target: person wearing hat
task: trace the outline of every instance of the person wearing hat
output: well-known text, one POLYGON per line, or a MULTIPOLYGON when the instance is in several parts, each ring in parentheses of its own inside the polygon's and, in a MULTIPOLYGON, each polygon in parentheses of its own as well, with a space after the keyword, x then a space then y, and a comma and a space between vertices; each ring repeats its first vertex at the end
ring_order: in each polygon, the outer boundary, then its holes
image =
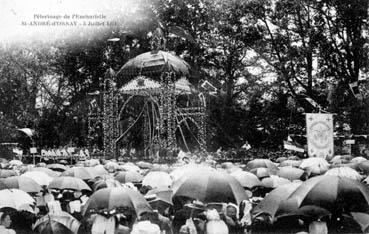
POLYGON ((191 218, 197 225, 198 223, 197 228, 201 230, 202 217, 201 213, 203 213, 206 209, 205 205, 202 202, 198 201, 193 201, 192 203, 191 199, 187 199, 189 200, 186 200, 184 205, 183 208, 175 212, 174 217, 172 222, 173 228, 174 233, 179 233, 180 230, 183 225, 186 225, 186 221, 191 218))

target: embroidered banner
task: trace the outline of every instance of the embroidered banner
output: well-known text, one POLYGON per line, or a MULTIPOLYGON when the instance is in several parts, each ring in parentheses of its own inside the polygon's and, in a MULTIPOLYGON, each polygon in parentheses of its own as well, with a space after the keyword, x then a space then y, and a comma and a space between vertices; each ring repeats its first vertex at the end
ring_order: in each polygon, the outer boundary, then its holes
POLYGON ((306 128, 307 132, 308 152, 309 157, 321 157, 323 158, 332 157, 334 153, 333 130, 333 118, 332 114, 308 113, 306 115, 306 128))

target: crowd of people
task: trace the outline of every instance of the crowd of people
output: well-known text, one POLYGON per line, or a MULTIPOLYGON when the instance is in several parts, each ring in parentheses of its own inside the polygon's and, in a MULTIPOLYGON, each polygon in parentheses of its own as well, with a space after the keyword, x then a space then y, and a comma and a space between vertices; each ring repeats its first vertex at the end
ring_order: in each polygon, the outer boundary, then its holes
MULTIPOLYGON (((359 233, 366 232, 351 216, 351 222, 342 214, 346 211, 329 210, 323 203, 328 201, 317 201, 313 209, 294 211, 293 215, 279 214, 282 200, 291 194, 291 188, 298 189, 313 178, 317 178, 333 169, 348 168, 355 172, 337 174, 338 178, 347 177, 356 186, 365 185, 365 175, 369 173, 369 161, 363 157, 355 158, 348 156, 337 156, 328 162, 320 158, 313 158, 316 162, 306 162, 312 159, 302 159, 290 153, 286 153, 272 161, 268 159, 252 159, 248 162, 218 162, 213 155, 201 156, 180 151, 176 163, 169 164, 141 161, 133 163, 115 160, 91 159, 77 162, 74 166, 59 164, 47 164, 43 162, 36 165, 27 165, 17 160, 2 160, 0 174, 0 233, 90 233, 97 234, 120 233, 179 233, 184 234, 271 233, 347 233, 359 233), (17 204, 12 204, 4 197, 5 191, 20 197, 17 204), (30 197, 31 202, 23 201, 26 195, 30 197)), ((359 211, 365 214, 369 208, 369 201, 360 205, 365 208, 359 211)), ((369 190, 361 186, 363 196, 369 197, 369 190)), ((346 207, 348 215, 355 210, 351 207, 346 207)), ((348 198, 342 195, 340 202, 345 203, 348 198)), ((348 194, 354 197, 358 196, 355 191, 348 194)))

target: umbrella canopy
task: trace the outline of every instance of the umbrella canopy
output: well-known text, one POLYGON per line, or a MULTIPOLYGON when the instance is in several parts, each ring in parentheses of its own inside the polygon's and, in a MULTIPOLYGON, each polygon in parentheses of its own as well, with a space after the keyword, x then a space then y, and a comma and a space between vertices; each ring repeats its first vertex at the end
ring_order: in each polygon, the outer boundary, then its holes
POLYGON ((262 185, 261 184, 261 182, 257 176, 252 173, 244 171, 237 171, 230 174, 230 175, 236 179, 242 186, 242 187, 251 189, 251 188, 262 185))
POLYGON ((352 161, 350 162, 355 163, 359 163, 364 162, 369 160, 363 157, 356 157, 350 160, 352 161))
POLYGON ((114 172, 121 169, 120 165, 116 162, 108 161, 110 162, 107 162, 104 166, 105 169, 109 172, 114 172))
POLYGON ((369 214, 360 212, 350 212, 351 217, 359 224, 363 233, 368 233, 369 229, 369 214))
POLYGON ((278 171, 278 169, 276 165, 271 161, 268 159, 255 159, 247 163, 246 168, 247 170, 251 170, 257 168, 268 168, 271 173, 274 174, 278 171))
POLYGON ((191 163, 183 166, 181 166, 173 170, 170 174, 172 177, 174 182, 182 177, 182 176, 190 174, 193 172, 205 170, 209 170, 212 168, 206 165, 204 165, 191 163))
POLYGON ((314 158, 310 158, 304 159, 300 165, 300 169, 301 168, 305 170, 310 174, 317 174, 317 175, 325 173, 328 169, 329 169, 330 165, 324 158, 312 157, 314 158))
POLYGON ((102 180, 97 180, 92 186, 93 190, 96 191, 105 188, 122 187, 122 185, 119 181, 112 179, 100 179, 102 180))
POLYGON ((137 162, 136 164, 139 168, 146 169, 150 169, 154 166, 149 162, 141 161, 137 162))
POLYGON ((273 190, 252 210, 252 216, 255 217, 259 215, 264 213, 269 214, 273 220, 276 213, 281 202, 285 200, 300 186, 302 182, 292 182, 294 183, 285 184, 278 187, 273 190))
POLYGON ((121 168, 125 171, 133 171, 140 172, 140 168, 134 164, 129 162, 127 163, 126 163, 122 165, 121 164, 121 168))
POLYGON ((96 165, 96 166, 89 168, 94 172, 96 172, 94 173, 98 176, 108 175, 109 173, 105 168, 103 165, 96 165))
POLYGON ((172 200, 173 192, 171 189, 165 188, 161 188, 159 189, 155 189, 148 191, 148 192, 145 196, 146 199, 149 203, 153 209, 157 210, 161 213, 164 212, 165 209, 171 206, 173 206, 172 200))
POLYGON ((251 171, 250 172, 254 174, 260 179, 267 177, 268 177, 273 174, 268 168, 260 167, 262 168, 257 168, 251 169, 251 171))
POLYGON ((141 183, 143 179, 143 176, 139 173, 135 171, 129 171, 125 172, 121 171, 123 172, 118 172, 115 176, 115 180, 119 181, 119 182, 124 184, 125 183, 141 183))
POLYGON ((3 189, 5 190, 0 190, 0 208, 7 207, 13 208, 17 210, 19 210, 26 205, 32 205, 36 202, 35 201, 29 194, 21 190, 17 189, 3 189))
POLYGON ((40 171, 28 171, 21 175, 21 177, 26 177, 30 178, 39 184, 39 185, 44 186, 48 186, 49 184, 53 179, 53 178, 48 175, 44 172, 40 171))
POLYGON ((87 180, 92 179, 100 175, 99 174, 99 173, 94 170, 90 167, 74 167, 65 171, 60 175, 63 176, 70 176, 79 178, 83 180, 87 180))
POLYGON ((365 185, 357 181, 342 177, 334 176, 325 175, 314 177, 302 183, 280 206, 279 213, 284 214, 289 213, 307 205, 319 206, 333 213, 341 213, 342 211, 349 212, 362 212, 368 210, 369 206, 369 190, 365 186, 365 185))
POLYGON ((36 222, 34 226, 34 230, 42 234, 63 234, 68 233, 73 234, 77 234, 80 226, 80 224, 78 220, 68 213, 63 211, 59 211, 54 213, 49 213, 38 220, 36 222))
POLYGON ((161 187, 169 188, 171 187, 173 182, 172 179, 168 173, 159 171, 152 171, 154 172, 149 172, 144 178, 142 182, 142 185, 147 186, 149 186, 153 188, 163 188, 161 187))
POLYGON ((277 173, 278 176, 292 181, 295 180, 299 180, 302 175, 303 175, 305 171, 301 169, 293 167, 280 167, 278 172, 277 173))
POLYGON ((78 191, 87 190, 87 191, 91 191, 90 187, 81 179, 79 178, 66 176, 62 176, 60 177, 54 178, 50 183, 48 187, 50 189, 60 189, 58 190, 70 189, 78 191))
POLYGON ((300 160, 286 160, 282 162, 279 165, 279 167, 283 167, 287 166, 298 167, 301 165, 302 161, 300 160))
POLYGON ((7 170, 4 169, 0 170, 0 178, 5 178, 11 176, 16 176, 17 174, 17 172, 13 170, 7 170))
POLYGON ((214 202, 232 202, 238 204, 242 201, 248 199, 248 197, 245 191, 242 186, 238 181, 228 174, 214 170, 208 170, 194 171, 190 174, 185 175, 181 177, 181 178, 174 182, 173 189, 173 197, 183 196, 188 197, 199 200, 205 203, 214 202))
POLYGON ((157 76, 161 76, 162 72, 169 71, 175 72, 178 76, 185 76, 190 74, 190 68, 189 64, 179 57, 172 54, 168 52, 162 51, 152 51, 141 54, 130 60, 121 68, 117 74, 118 77, 123 76, 132 78, 141 75, 150 77, 157 76))
POLYGON ((338 167, 330 169, 325 173, 325 175, 329 175, 343 177, 359 181, 363 178, 362 177, 358 172, 353 169, 349 167, 338 167))
POLYGON ((8 188, 12 188, 19 189, 28 193, 37 193, 41 191, 42 189, 40 185, 35 181, 32 179, 28 177, 22 176, 12 176, 1 180, 8 188))
POLYGON ((357 168, 359 171, 368 175, 369 173, 369 161, 365 161, 357 164, 357 168))
POLYGON ((45 172, 48 176, 53 177, 57 177, 61 174, 60 173, 52 170, 48 168, 42 167, 33 167, 28 170, 30 171, 38 171, 45 172))
POLYGON ((68 169, 68 167, 64 165, 56 163, 55 164, 51 164, 47 165, 47 169, 48 168, 54 171, 62 172, 68 169))
POLYGON ((115 209, 120 209, 118 208, 126 209, 128 208, 134 210, 138 216, 145 212, 150 212, 151 208, 143 196, 138 192, 132 189, 120 187, 114 188, 107 188, 101 189, 97 191, 91 196, 87 202, 84 207, 83 214, 85 215, 91 212, 106 211, 110 212, 115 209))
POLYGON ((24 164, 19 160, 12 160, 8 163, 12 166, 21 166, 24 164))
POLYGON ((287 179, 279 177, 280 176, 270 175, 272 176, 262 179, 261 183, 261 187, 262 186, 266 188, 276 188, 286 184, 288 184, 292 182, 287 179))

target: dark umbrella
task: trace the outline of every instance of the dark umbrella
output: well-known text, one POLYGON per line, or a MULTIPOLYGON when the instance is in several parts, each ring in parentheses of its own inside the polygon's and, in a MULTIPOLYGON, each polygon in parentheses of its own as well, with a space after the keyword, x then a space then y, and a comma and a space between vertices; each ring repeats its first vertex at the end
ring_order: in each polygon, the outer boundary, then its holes
POLYGON ((104 211, 110 212, 114 210, 125 209, 130 209, 135 211, 138 216, 145 212, 149 212, 152 211, 150 206, 143 196, 138 192, 134 190, 127 188, 119 187, 114 188, 107 188, 101 189, 95 192, 89 199, 85 205, 83 211, 83 216, 91 212, 95 212, 104 211))
POLYGON ((286 201, 282 202, 277 213, 283 215, 281 214, 291 213, 304 206, 311 205, 321 207, 329 211, 333 214, 340 214, 343 212, 366 212, 369 208, 369 191, 364 184, 354 180, 342 177, 334 176, 325 175, 314 177, 306 181, 291 194, 286 201))
POLYGON ((61 211, 54 213, 50 213, 42 217, 38 220, 37 221, 34 226, 34 230, 41 234, 77 234, 80 225, 79 221, 69 214, 66 212, 61 211))
POLYGON ((244 200, 248 199, 247 195, 241 184, 234 178, 228 174, 214 170, 209 169, 209 170, 194 171, 190 174, 185 175, 181 177, 181 178, 174 182, 173 189, 173 197, 177 197, 181 196, 188 197, 199 200, 206 203, 213 202, 231 202, 239 204, 244 200))
POLYGON ((289 196, 302 184, 298 182, 296 183, 292 183, 283 185, 273 190, 252 210, 252 215, 255 217, 259 215, 264 213, 269 214, 272 218, 273 219, 279 207, 280 203, 289 197, 289 196))
POLYGON ((68 169, 69 168, 64 165, 60 164, 50 164, 46 166, 48 167, 47 168, 51 169, 52 170, 62 172, 68 169))

